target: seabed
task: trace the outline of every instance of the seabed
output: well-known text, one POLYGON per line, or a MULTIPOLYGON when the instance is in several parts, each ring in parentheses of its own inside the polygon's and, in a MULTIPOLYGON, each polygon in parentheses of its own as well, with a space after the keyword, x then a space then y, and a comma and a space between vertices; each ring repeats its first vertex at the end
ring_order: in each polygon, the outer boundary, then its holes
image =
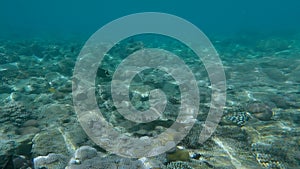
POLYGON ((86 134, 79 123, 72 103, 72 79, 75 63, 84 41, 64 41, 36 39, 28 40, 0 40, 0 76, 1 80, 0 93, 0 164, 3 168, 13 166, 17 168, 40 168, 57 169, 64 168, 73 169, 90 167, 95 169, 120 168, 124 169, 151 168, 178 168, 185 169, 190 168, 199 169, 212 168, 221 169, 264 168, 273 169, 300 168, 300 39, 300 35, 278 36, 244 35, 234 37, 212 37, 211 41, 220 55, 226 76, 227 98, 222 118, 215 132, 204 144, 198 144, 198 138, 209 109, 211 97, 210 82, 202 62, 197 59, 192 51, 179 43, 161 40, 145 41, 140 38, 134 38, 119 44, 109 52, 98 70, 95 86, 98 106, 106 120, 112 124, 116 130, 133 137, 154 137, 161 133, 171 126, 177 117, 180 104, 180 91, 174 79, 162 71, 151 69, 142 72, 134 78, 130 90, 130 98, 133 105, 140 110, 146 110, 149 106, 147 95, 149 90, 159 88, 166 92, 168 100, 167 106, 162 118, 147 124, 131 122, 121 116, 114 106, 110 93, 110 82, 116 66, 129 54, 146 47, 157 47, 168 50, 180 56, 195 73, 200 93, 200 110, 195 125, 186 137, 179 143, 177 147, 159 156, 135 159, 129 159, 112 154, 94 143, 86 134))

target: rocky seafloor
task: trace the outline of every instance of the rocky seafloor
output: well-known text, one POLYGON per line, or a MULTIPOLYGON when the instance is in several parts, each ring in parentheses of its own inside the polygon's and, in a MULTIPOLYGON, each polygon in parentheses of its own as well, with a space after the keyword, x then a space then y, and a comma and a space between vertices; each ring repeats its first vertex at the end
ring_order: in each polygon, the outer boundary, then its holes
POLYGON ((200 111, 194 126, 186 137, 174 149, 155 157, 132 159, 120 157, 107 151, 94 143, 86 134, 78 121, 72 102, 72 80, 75 61, 85 41, 67 41, 35 39, 27 40, 0 40, 0 139, 0 168, 23 168, 58 169, 62 168, 75 169, 85 168, 106 169, 164 168, 168 169, 211 168, 224 169, 239 168, 270 168, 275 169, 300 168, 300 35, 274 36, 249 35, 245 34, 234 37, 221 38, 221 37, 212 38, 212 42, 220 55, 226 75, 227 95, 223 116, 214 134, 203 144, 198 144, 198 138, 209 109, 211 93, 210 82, 203 64, 193 56, 193 52, 177 42, 155 40, 143 42, 141 38, 132 39, 119 44, 110 51, 102 67, 98 69, 96 81, 96 92, 98 107, 106 113, 102 115, 119 131, 133 137, 154 137, 163 132, 175 121, 180 104, 180 92, 178 86, 173 78, 162 71, 151 69, 141 73, 133 79, 130 96, 131 101, 136 108, 142 110, 149 108, 147 93, 150 89, 157 88, 161 89, 166 93, 168 100, 166 109, 162 118, 148 124, 138 124, 127 120, 120 115, 114 106, 110 93, 110 82, 116 66, 126 56, 140 49, 147 47, 159 47, 170 51, 182 57, 195 74, 200 92, 200 111))

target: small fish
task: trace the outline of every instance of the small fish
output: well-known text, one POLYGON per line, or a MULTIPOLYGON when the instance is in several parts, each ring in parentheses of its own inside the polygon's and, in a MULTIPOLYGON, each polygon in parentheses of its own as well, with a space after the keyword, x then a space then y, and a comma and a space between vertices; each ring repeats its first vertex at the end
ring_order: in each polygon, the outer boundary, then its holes
POLYGON ((49 92, 54 93, 56 92, 56 89, 52 87, 48 89, 49 92))

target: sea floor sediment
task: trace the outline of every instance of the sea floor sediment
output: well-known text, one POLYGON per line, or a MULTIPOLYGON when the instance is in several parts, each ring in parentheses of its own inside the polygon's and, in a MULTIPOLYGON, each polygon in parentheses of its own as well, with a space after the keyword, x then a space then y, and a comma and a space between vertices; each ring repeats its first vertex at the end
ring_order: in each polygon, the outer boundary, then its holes
MULTIPOLYGON (((1 80, 0 93, 0 166, 4 167, 12 161, 20 168, 44 167, 49 168, 84 168, 88 166, 94 168, 168 168, 216 168, 220 169, 239 168, 299 168, 300 164, 300 46, 299 35, 258 37, 244 35, 239 38, 212 38, 212 42, 219 54, 225 71, 227 88, 226 93, 227 97, 222 118, 216 130, 210 138, 202 144, 198 143, 199 136, 210 107, 211 95, 210 82, 202 62, 193 57, 193 52, 176 43, 166 43, 160 44, 163 48, 180 55, 195 74, 198 84, 200 95, 200 108, 196 123, 187 136, 173 150, 154 157, 133 159, 129 159, 112 154, 96 144, 90 139, 82 128, 78 120, 73 106, 72 93, 73 72, 77 57, 84 43, 83 41, 65 41, 36 39, 28 40, 0 40, 0 76, 1 80)), ((177 118, 180 105, 180 91, 175 79, 163 72, 155 69, 150 69, 141 73, 133 79, 130 96, 132 104, 139 110, 146 110, 149 106, 149 90, 158 88, 166 93, 168 101, 165 111, 159 120, 146 124, 132 122, 122 117, 116 108, 110 95, 111 79, 116 66, 125 56, 138 50, 152 45, 149 41, 143 42, 139 39, 129 41, 116 47, 108 54, 102 67, 98 69, 95 87, 97 103, 105 118, 117 131, 133 137, 156 137, 170 127, 177 118)))

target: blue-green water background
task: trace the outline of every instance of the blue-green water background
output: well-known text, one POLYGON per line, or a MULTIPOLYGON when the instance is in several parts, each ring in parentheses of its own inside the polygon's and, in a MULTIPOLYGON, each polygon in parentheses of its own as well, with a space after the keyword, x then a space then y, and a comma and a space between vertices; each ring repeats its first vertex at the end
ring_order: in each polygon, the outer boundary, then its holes
MULTIPOLYGON (((199 145, 198 138, 210 107, 209 103, 212 99, 211 85, 205 67, 192 52, 184 46, 164 38, 151 36, 132 37, 117 45, 108 53, 97 71, 96 90, 97 102, 104 116, 116 129, 132 136, 143 137, 156 136, 172 125, 178 113, 181 93, 173 79, 158 71, 139 73, 133 81, 130 96, 134 107, 143 110, 148 106, 143 95, 146 89, 158 88, 163 90, 169 100, 162 120, 138 124, 125 120, 115 108, 111 95, 110 83, 115 70, 124 58, 136 51, 146 47, 165 49, 181 57, 195 75, 200 90, 200 113, 192 130, 179 145, 192 150, 187 154, 201 155, 188 164, 194 164, 195 160, 204 167, 217 168, 299 168, 300 164, 300 110, 300 0, 186 0, 85 0, 0 0, 0 168, 12 160, 13 156, 25 155, 30 163, 35 158, 53 153, 67 155, 66 166, 77 148, 83 145, 94 145, 86 134, 79 126, 75 111, 72 106, 72 91, 77 90, 77 79, 73 71, 78 55, 85 41, 95 32, 107 23, 126 15, 142 12, 158 12, 169 13, 188 20, 204 32, 212 42, 220 56, 226 76, 226 104, 219 126, 207 143, 199 145), (236 163, 240 163, 246 167, 235 167, 236 163)), ((112 163, 111 159, 116 162, 111 166, 121 166, 119 158, 108 155, 99 161, 112 163)), ((84 100, 89 96, 81 93, 75 96, 84 100)), ((162 161, 164 165, 168 158, 158 157, 162 161)))
POLYGON ((234 34, 242 32, 256 32, 272 34, 296 32, 300 30, 300 1, 294 0, 262 0, 253 0, 249 1, 233 0, 212 0, 208 1, 186 0, 182 1, 176 0, 124 0, 109 0, 111 1, 89 0, 84 1, 76 0, 18 0, 1 0, 0 5, 0 37, 17 38, 40 37, 49 37, 58 39, 72 37, 82 37, 85 39, 102 26, 111 21, 125 15, 140 12, 163 12, 173 14, 188 20, 199 27, 202 31, 208 35, 215 35, 219 34, 226 35, 234 34))

